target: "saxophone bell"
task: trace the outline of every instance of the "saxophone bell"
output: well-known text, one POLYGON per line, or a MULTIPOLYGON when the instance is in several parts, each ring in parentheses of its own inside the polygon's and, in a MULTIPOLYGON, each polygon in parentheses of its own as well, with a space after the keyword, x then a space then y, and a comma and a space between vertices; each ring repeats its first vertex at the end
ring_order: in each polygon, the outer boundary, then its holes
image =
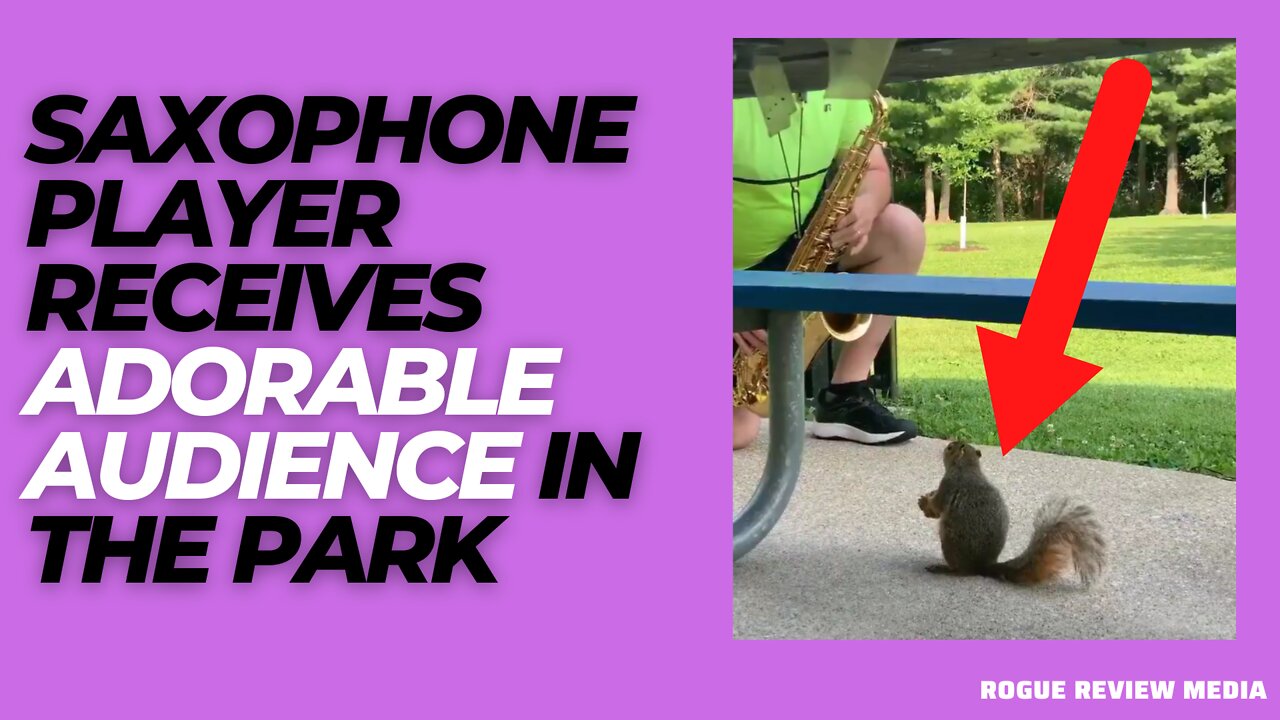
POLYGON ((823 325, 832 338, 844 342, 851 342, 860 338, 869 330, 873 317, 869 314, 835 313, 822 313, 823 325))

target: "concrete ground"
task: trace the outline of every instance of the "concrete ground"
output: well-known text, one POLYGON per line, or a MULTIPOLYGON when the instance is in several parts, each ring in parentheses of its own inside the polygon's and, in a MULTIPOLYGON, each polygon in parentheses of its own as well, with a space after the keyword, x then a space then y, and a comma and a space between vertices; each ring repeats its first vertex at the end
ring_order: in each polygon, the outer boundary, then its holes
MULTIPOLYGON (((1069 494, 1095 507, 1111 547, 1109 569, 1092 589, 1085 591, 1074 577, 1041 588, 1017 588, 986 578, 959 578, 927 574, 924 566, 941 561, 935 521, 924 518, 916 504, 918 496, 936 487, 942 472, 941 454, 946 441, 920 438, 900 446, 872 448, 849 443, 808 438, 798 487, 782 520, 754 551, 734 565, 734 637, 770 639, 1233 639, 1235 635, 1235 483, 1199 475, 1017 450, 1002 458, 998 448, 982 447, 985 473, 1003 491, 1012 519, 1003 560, 1023 550, 1035 511, 1051 494, 1069 494)), ((735 513, 747 503, 763 468, 767 434, 754 447, 734 453, 735 513)))

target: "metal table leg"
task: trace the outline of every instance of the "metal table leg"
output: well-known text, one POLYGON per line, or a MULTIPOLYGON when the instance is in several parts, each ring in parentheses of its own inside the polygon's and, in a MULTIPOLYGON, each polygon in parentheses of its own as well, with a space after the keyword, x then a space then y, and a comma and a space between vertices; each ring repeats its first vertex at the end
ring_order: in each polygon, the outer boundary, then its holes
POLYGON ((767 536, 784 512, 797 482, 804 438, 805 419, 804 404, 803 314, 794 312, 768 314, 768 346, 770 369, 770 413, 768 454, 761 482, 744 510, 735 519, 733 524, 735 561, 745 556, 767 536))

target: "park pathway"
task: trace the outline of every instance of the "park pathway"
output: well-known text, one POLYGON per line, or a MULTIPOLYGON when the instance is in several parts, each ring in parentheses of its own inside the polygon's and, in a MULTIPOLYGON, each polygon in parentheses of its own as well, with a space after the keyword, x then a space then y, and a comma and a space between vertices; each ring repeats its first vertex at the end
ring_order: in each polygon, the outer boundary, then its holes
MULTIPOLYGON (((1088 502, 1097 510, 1111 545, 1110 567, 1099 584, 1086 593, 1074 578, 1048 587, 1025 590, 982 578, 957 578, 931 575, 923 567, 941 560, 934 521, 925 519, 916 506, 918 496, 935 487, 942 473, 941 454, 946 441, 920 438, 898 447, 878 448, 808 438, 799 483, 789 507, 774 531, 753 552, 734 565, 734 633, 737 638, 863 639, 1000 638, 1231 639, 1235 637, 1235 483, 1207 476, 1017 450, 1002 459, 997 448, 982 447, 984 468, 1003 493, 1011 512, 1011 528, 1003 559, 1022 551, 1029 537, 1032 517, 1040 504, 1052 494, 1068 494, 1088 502)), ((767 424, 760 443, 734 455, 735 512, 747 502, 764 465, 767 424)))

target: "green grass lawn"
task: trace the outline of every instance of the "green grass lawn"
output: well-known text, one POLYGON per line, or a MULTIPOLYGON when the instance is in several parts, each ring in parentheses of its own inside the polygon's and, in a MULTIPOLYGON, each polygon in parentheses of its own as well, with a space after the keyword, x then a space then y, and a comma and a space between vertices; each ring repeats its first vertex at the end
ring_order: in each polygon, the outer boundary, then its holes
MULTIPOLYGON (((1020 448, 1235 477, 1235 339, 1074 329, 1066 352, 1104 370, 1020 444, 1020 448)), ((998 444, 974 323, 906 318, 898 321, 902 413, 918 421, 924 435, 998 444)), ((1196 216, 1111 219, 1090 279, 1100 280, 1192 284, 1235 284, 1235 215, 1219 215, 1206 219, 1196 216)), ((1034 278, 1053 226, 1051 221, 969 225, 968 241, 985 249, 978 252, 947 252, 941 248, 958 243, 959 227, 955 224, 928 226, 928 247, 921 274, 1034 278)), ((1002 333, 1016 334, 1018 326, 983 324, 1002 333)))

